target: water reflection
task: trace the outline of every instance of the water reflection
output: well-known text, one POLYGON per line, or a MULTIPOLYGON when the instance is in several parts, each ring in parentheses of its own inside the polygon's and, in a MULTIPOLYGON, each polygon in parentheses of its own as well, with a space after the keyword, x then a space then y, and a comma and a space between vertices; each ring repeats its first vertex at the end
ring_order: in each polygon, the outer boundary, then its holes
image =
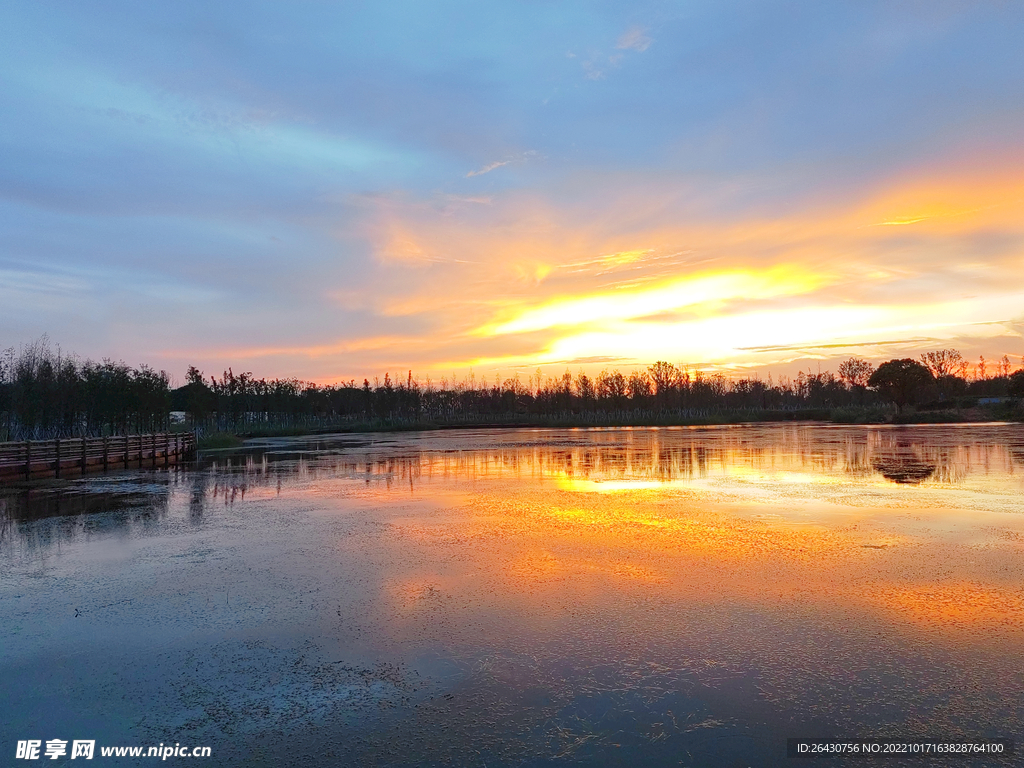
POLYGON ((609 484, 607 488, 637 488, 722 477, 814 478, 821 481, 885 480, 898 484, 963 485, 972 481, 1007 481, 1024 462, 1020 426, 1008 425, 973 430, 957 427, 854 428, 781 426, 708 429, 665 429, 522 431, 444 435, 436 433, 377 441, 319 440, 264 441, 245 455, 206 458, 204 466, 218 474, 247 477, 307 481, 334 476, 412 485, 433 480, 506 478, 578 480, 609 484))
POLYGON ((707 480, 773 484, 775 488, 843 483, 851 489, 882 481, 925 488, 1019 487, 1019 467, 1024 465, 1024 439, 1020 425, 973 428, 958 426, 883 428, 774 425, 692 429, 521 430, 418 434, 254 441, 246 450, 206 453, 195 468, 83 478, 62 483, 0 488, 0 520, 21 521, 123 510, 162 509, 171 491, 187 485, 191 520, 200 521, 208 503, 231 505, 251 492, 280 494, 283 488, 313 484, 333 477, 414 490, 421 484, 491 480, 550 481, 562 489, 604 492, 696 486, 707 480))
POLYGON ((159 524, 166 516, 173 486, 166 481, 167 472, 141 481, 137 477, 119 476, 115 478, 87 478, 75 483, 55 482, 0 489, 0 557, 6 554, 6 545, 16 545, 25 551, 45 551, 80 538, 113 532, 128 533, 134 531, 159 530, 159 524))
POLYGON ((65 671, 27 662, 41 646, 60 656, 74 649, 87 661, 72 703, 84 712, 92 696, 156 739, 208 739, 235 755, 244 741, 269 765, 287 763, 286 743, 300 743, 330 763, 404 765, 678 764, 783 765, 786 734, 1013 736, 1024 723, 1024 670, 1013 663, 1024 640, 1024 518, 1021 514, 1023 441, 1020 426, 876 428, 783 425, 718 429, 532 430, 267 440, 240 452, 209 454, 195 467, 87 478, 0 493, 3 647, 26 677, 0 674, 0 702, 20 690, 14 725, 49 716, 52 702, 39 678, 58 686, 65 671))
POLYGON ((900 446, 897 450, 878 454, 872 461, 872 467, 885 478, 899 484, 919 484, 933 475, 936 471, 937 465, 927 461, 911 448, 900 446))

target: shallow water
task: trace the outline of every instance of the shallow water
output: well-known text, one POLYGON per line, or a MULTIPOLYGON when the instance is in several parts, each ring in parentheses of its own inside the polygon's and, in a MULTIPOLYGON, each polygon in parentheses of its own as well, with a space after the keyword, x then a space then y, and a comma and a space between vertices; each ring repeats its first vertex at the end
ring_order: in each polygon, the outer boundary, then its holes
POLYGON ((117 473, 0 492, 0 744, 12 757, 17 739, 94 739, 106 745, 210 744, 215 765, 785 765, 786 737, 1020 739, 1024 717, 1024 429, 1017 424, 894 428, 772 425, 692 429, 494 430, 261 441, 243 451, 209 455, 195 468, 117 473))

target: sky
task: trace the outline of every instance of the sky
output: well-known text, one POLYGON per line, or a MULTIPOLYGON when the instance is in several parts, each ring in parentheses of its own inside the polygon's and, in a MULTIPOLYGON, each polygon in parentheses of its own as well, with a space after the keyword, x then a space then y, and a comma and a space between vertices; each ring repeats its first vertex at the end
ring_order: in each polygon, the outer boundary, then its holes
POLYGON ((1024 4, 1015 2, 551 2, 72 2, 11 0, 0 5, 0 349, 42 337, 83 356, 149 363, 182 380, 187 366, 329 382, 384 374, 506 376, 644 367, 657 360, 736 375, 832 368, 851 355, 879 361, 952 346, 971 359, 1024 355, 1024 4))

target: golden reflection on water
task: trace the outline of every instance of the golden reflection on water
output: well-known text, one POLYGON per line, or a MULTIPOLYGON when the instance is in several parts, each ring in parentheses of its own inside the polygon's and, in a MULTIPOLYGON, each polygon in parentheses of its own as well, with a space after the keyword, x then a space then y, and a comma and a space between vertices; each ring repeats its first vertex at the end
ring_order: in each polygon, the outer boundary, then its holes
POLYGON ((574 431, 429 437, 390 447, 362 447, 351 455, 313 452, 297 459, 296 470, 317 496, 350 499, 353 493, 385 507, 413 498, 429 500, 445 513, 401 515, 389 523, 402 548, 414 548, 425 563, 457 558, 461 568, 443 575, 437 570, 393 582, 391 595, 405 610, 432 594, 472 591, 472 581, 487 583, 491 598, 536 613, 538 595, 569 595, 580 604, 602 604, 623 592, 712 605, 733 600, 777 610, 796 603, 874 613, 900 625, 1018 635, 1024 627, 1024 517, 1019 499, 1024 490, 1019 426, 967 430, 952 428, 885 429, 800 427, 767 429, 574 431), (342 476, 344 492, 330 482, 342 476))
MULTIPOLYGON (((251 609, 254 621, 340 648, 325 658, 379 659, 441 678, 455 693, 435 709, 437 752, 488 719, 482 731, 498 739, 517 722, 531 735, 578 702, 595 701, 601 712, 651 711, 651 723, 663 725, 691 685, 729 717, 768 720, 780 711, 798 723, 822 719, 847 734, 878 733, 879 722, 898 735, 990 730, 1002 736, 1019 732, 1024 674, 1018 661, 1024 635, 1024 439, 1020 425, 889 429, 777 425, 718 429, 498 430, 265 441, 246 453, 211 455, 197 468, 73 480, 62 497, 42 490, 0 497, 0 546, 32 566, 84 551, 88 564, 105 549, 143 552, 144 579, 129 568, 121 578, 127 590, 149 582, 152 563, 162 564, 177 601, 177 579, 201 569, 197 618, 213 616, 206 592, 225 593, 215 607, 232 621, 251 609), (125 535, 148 527, 168 545, 168 559, 144 536, 125 535), (186 560, 170 545, 195 540, 186 560)), ((403 741, 410 722, 401 720, 384 742, 422 750, 403 741)), ((722 729, 722 721, 710 715, 679 727, 722 729)), ((82 568, 108 582, 107 560, 82 568)), ((616 744, 637 725, 607 735, 616 744)))
POLYGON ((982 625, 1004 632, 1021 630, 1024 599, 1024 437, 1021 426, 883 428, 778 425, 715 429, 499 430, 365 439, 268 441, 254 454, 214 457, 192 478, 191 507, 263 503, 285 494, 311 497, 326 514, 359 506, 386 517, 390 534, 373 546, 414 549, 429 575, 397 571, 389 575, 389 595, 403 610, 485 582, 495 599, 523 602, 523 596, 570 591, 578 601, 604 602, 611 590, 634 590, 695 603, 737 600, 762 606, 846 604, 909 625, 955 628, 982 625), (454 560, 460 568, 439 567, 454 560))
MULTIPOLYGON (((989 426, 981 433, 958 426, 945 427, 870 428, 866 427, 745 427, 710 429, 631 429, 476 431, 453 435, 430 433, 420 438, 371 444, 361 457, 332 454, 330 441, 307 445, 296 471, 304 475, 328 468, 385 477, 388 482, 418 482, 438 479, 555 478, 568 483, 604 483, 602 487, 583 485, 577 489, 607 491, 664 487, 668 483, 684 483, 719 478, 764 478, 789 483, 847 483, 860 479, 884 485, 888 482, 907 485, 956 486, 970 480, 976 484, 992 479, 1001 484, 1016 476, 1024 463, 1024 442, 1019 425, 989 426)), ((285 446, 279 441, 269 446, 278 452, 285 446)))
POLYGON ((534 611, 537 596, 569 593, 581 604, 600 604, 621 590, 636 597, 658 596, 689 605, 739 602, 781 612, 795 604, 875 614, 900 626, 1019 634, 1022 628, 1023 480, 1020 426, 967 430, 957 427, 893 429, 780 427, 709 430, 615 430, 545 436, 518 435, 503 447, 452 439, 453 450, 430 449, 365 462, 362 470, 379 484, 429 497, 455 489, 465 495, 451 501, 459 511, 444 522, 409 520, 394 523, 406 542, 419 545, 428 560, 444 536, 456 535, 473 572, 491 574, 494 593, 534 611))
POLYGON ((905 586, 893 585, 880 588, 875 596, 883 606, 900 615, 903 620, 926 626, 939 626, 947 628, 968 629, 983 625, 1020 630, 1024 616, 1024 592, 1019 588, 997 587, 968 582, 953 581, 905 586))

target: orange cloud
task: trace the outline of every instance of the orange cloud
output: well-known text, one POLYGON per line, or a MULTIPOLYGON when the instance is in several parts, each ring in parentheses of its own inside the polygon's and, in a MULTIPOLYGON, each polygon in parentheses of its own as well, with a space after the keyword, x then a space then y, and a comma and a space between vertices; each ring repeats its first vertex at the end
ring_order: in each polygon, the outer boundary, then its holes
POLYGON ((368 201, 361 232, 373 245, 377 261, 367 275, 324 291, 341 307, 387 319, 390 332, 363 339, 342 336, 335 344, 262 347, 225 351, 243 357, 328 358, 342 354, 353 375, 414 365, 421 373, 522 368, 612 358, 646 364, 658 359, 705 365, 777 366, 791 360, 839 355, 914 355, 923 348, 958 346, 967 354, 1022 354, 1024 323, 1024 181, 1010 171, 953 171, 893 179, 862 195, 811 201, 776 215, 728 208, 732 189, 703 189, 688 181, 615 178, 588 180, 584 203, 572 208, 513 191, 488 197, 485 204, 445 194, 425 199, 380 198, 368 201))
POLYGON ((775 267, 764 270, 732 270, 694 275, 627 290, 607 291, 591 295, 563 298, 522 312, 509 320, 477 329, 480 335, 499 335, 532 331, 556 327, 578 326, 599 322, 630 320, 665 311, 719 304, 732 298, 759 299, 798 295, 809 292, 826 280, 824 275, 809 274, 796 268, 775 267))

